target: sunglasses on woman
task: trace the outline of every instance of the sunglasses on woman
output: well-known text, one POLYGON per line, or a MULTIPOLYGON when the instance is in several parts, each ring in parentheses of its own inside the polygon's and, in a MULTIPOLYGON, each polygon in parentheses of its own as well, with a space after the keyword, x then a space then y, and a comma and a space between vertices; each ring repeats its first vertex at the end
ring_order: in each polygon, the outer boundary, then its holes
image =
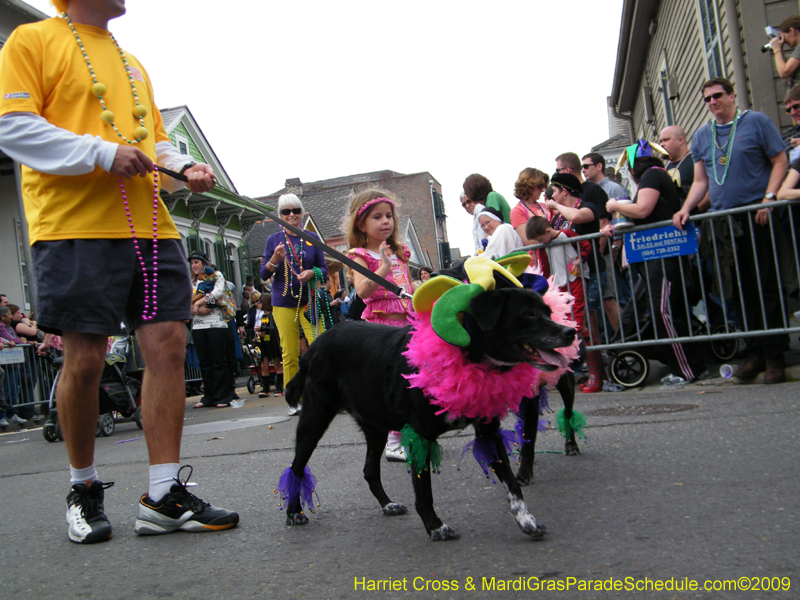
POLYGON ((281 210, 281 215, 286 216, 290 214, 298 215, 302 214, 303 210, 302 208, 296 208, 288 209, 290 208, 286 208, 281 210))

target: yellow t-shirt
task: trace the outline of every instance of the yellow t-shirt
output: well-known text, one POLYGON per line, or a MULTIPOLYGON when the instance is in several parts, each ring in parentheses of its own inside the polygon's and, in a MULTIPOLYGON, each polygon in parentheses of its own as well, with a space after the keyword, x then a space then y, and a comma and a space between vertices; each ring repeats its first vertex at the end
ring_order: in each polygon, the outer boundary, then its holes
MULTIPOLYGON (((100 119, 102 108, 98 98, 91 91, 93 82, 83 55, 67 22, 60 18, 19 26, 9 38, 0 55, 0 115, 17 112, 29 112, 42 116, 52 124, 80 135, 89 134, 111 142, 125 144, 111 127, 100 119)), ((97 166, 92 173, 74 176, 51 175, 22 167, 22 190, 31 243, 48 240, 131 238, 118 178, 97 166)), ((133 114, 135 103, 131 86, 119 52, 107 31, 86 25, 74 24, 99 82, 108 87, 104 98, 107 108, 114 113, 116 126, 126 138, 135 139, 133 132, 140 122, 133 114)), ((144 69, 136 58, 125 52, 140 103, 149 111, 143 122, 149 136, 136 146, 155 161, 155 143, 169 140, 154 100, 152 86, 144 69)), ((137 237, 151 240, 153 232, 154 177, 150 174, 143 178, 138 176, 123 180, 137 237)), ((179 235, 165 205, 158 199, 158 238, 179 239, 179 235)))

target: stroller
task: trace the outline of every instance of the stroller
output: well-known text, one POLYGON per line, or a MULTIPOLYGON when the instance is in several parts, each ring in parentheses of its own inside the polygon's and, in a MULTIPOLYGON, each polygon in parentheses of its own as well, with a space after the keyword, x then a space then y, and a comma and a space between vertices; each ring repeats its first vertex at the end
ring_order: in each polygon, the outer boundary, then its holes
POLYGON ((256 389, 256 384, 264 388, 264 380, 261 371, 261 352, 257 345, 253 341, 243 344, 243 353, 248 363, 248 367, 250 374, 247 383, 247 389, 250 394, 254 394, 256 389))
MULTIPOLYGON (((141 410, 141 393, 144 362, 134 337, 123 326, 120 335, 113 338, 101 376, 99 392, 99 415, 95 436, 111 436, 115 429, 115 417, 130 418, 142 429, 141 410)), ((43 436, 49 443, 64 439, 58 419, 56 400, 56 391, 61 372, 60 368, 63 363, 63 357, 53 358, 53 363, 58 370, 53 381, 50 393, 48 418, 43 426, 43 436)))

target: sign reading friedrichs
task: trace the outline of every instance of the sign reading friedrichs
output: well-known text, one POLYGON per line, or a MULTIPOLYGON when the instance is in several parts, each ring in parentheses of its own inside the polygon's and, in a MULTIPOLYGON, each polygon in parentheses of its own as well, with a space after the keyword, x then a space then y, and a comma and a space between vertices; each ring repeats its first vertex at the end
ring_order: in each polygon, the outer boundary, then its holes
POLYGON ((683 255, 697 254, 698 248, 696 231, 693 223, 687 223, 683 232, 671 225, 666 227, 623 234, 627 261, 633 263, 683 255))

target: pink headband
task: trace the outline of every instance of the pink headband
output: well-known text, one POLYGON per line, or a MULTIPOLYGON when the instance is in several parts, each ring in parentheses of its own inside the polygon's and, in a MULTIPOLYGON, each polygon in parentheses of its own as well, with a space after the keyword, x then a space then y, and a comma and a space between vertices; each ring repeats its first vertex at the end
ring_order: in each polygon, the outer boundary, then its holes
POLYGON ((359 209, 357 214, 357 218, 360 219, 363 213, 371 207, 381 202, 385 202, 391 205, 393 212, 395 208, 394 202, 390 198, 378 197, 367 202, 362 205, 359 209))

